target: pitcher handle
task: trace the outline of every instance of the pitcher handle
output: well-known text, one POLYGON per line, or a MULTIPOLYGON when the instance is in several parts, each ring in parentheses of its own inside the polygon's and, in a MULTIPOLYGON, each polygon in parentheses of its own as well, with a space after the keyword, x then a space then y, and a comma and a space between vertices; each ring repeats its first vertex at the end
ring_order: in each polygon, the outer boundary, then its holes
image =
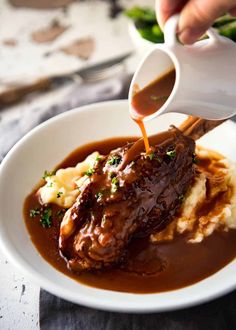
POLYGON ((206 33, 211 40, 212 41, 218 42, 222 41, 222 38, 216 30, 212 28, 209 28, 206 33))
MULTIPOLYGON (((164 28, 164 32, 165 44, 170 47, 177 47, 182 45, 177 41, 176 33, 180 15, 178 14, 171 16, 167 21, 164 28)), ((211 28, 209 28, 206 33, 210 39, 212 41, 217 42, 221 42, 223 38, 221 37, 215 29, 211 28)))
POLYGON ((172 47, 180 45, 180 44, 177 40, 176 33, 180 15, 178 14, 177 14, 170 17, 165 24, 164 29, 164 34, 165 44, 170 47, 172 47))

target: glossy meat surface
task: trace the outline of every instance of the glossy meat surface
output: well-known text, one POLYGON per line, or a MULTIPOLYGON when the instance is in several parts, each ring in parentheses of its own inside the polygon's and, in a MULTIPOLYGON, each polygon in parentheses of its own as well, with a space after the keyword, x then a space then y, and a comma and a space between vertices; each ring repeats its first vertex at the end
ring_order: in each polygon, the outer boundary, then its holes
POLYGON ((122 148, 112 151, 109 155, 102 157, 97 162, 80 189, 81 192, 73 206, 67 211, 61 224, 59 244, 61 254, 67 262, 69 268, 74 271, 79 271, 100 269, 121 261, 124 256, 130 241, 133 237, 146 236, 153 232, 164 228, 172 219, 181 204, 183 196, 191 184, 194 174, 193 153, 194 155, 195 144, 193 140, 185 136, 176 128, 172 128, 167 134, 168 138, 160 143, 155 145, 148 155, 141 152, 130 162, 121 167, 133 144, 129 144, 122 148))

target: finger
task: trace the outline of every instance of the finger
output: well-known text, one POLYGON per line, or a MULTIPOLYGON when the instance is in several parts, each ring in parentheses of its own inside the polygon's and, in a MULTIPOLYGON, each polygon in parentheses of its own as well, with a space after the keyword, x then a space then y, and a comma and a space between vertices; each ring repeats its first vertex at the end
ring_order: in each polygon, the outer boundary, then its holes
POLYGON ((215 19, 225 12, 231 7, 233 2, 235 3, 235 0, 227 0, 229 1, 221 0, 191 0, 187 2, 181 13, 179 23, 179 37, 180 41, 187 44, 191 44, 194 42, 205 33, 207 29, 211 26, 215 19))
POLYGON ((167 19, 181 9, 181 3, 183 7, 186 1, 184 0, 156 0, 156 13, 158 22, 162 30, 167 19))
POLYGON ((229 10, 229 12, 232 16, 236 17, 236 7, 233 7, 233 8, 229 10))

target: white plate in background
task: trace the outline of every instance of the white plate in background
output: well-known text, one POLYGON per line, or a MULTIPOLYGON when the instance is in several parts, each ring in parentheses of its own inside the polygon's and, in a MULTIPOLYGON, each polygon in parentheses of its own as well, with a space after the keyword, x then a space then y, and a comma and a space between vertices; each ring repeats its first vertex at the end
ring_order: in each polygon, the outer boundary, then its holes
POLYGON ((127 32, 127 19, 121 14, 115 19, 109 18, 109 5, 107 2, 95 0, 81 2, 77 1, 69 5, 66 12, 62 8, 56 9, 41 10, 28 8, 16 8, 10 5, 8 0, 0 0, 0 46, 1 50, 0 57, 0 91, 3 90, 6 83, 16 82, 20 83, 34 80, 41 77, 73 72, 81 68, 122 55, 129 52, 133 49, 131 40, 127 32), (90 37, 94 38, 95 45, 95 49, 90 58, 86 61, 80 59, 57 50, 68 45, 76 39, 90 37), (31 40, 31 33, 40 29, 48 27, 55 19, 65 26, 69 26, 69 28, 55 40, 49 43, 38 44, 31 40), (4 40, 13 39, 17 40, 17 45, 13 47, 4 45, 4 40), (44 55, 51 52, 50 56, 44 55))

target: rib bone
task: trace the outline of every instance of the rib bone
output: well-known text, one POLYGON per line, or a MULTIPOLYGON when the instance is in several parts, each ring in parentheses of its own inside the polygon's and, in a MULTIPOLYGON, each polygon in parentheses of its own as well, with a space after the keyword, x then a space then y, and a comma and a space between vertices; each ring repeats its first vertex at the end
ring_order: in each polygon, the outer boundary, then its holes
POLYGON ((198 139, 213 129, 225 121, 226 120, 208 120, 196 117, 190 116, 179 126, 180 130, 187 136, 193 139, 193 140, 197 140, 198 139))

